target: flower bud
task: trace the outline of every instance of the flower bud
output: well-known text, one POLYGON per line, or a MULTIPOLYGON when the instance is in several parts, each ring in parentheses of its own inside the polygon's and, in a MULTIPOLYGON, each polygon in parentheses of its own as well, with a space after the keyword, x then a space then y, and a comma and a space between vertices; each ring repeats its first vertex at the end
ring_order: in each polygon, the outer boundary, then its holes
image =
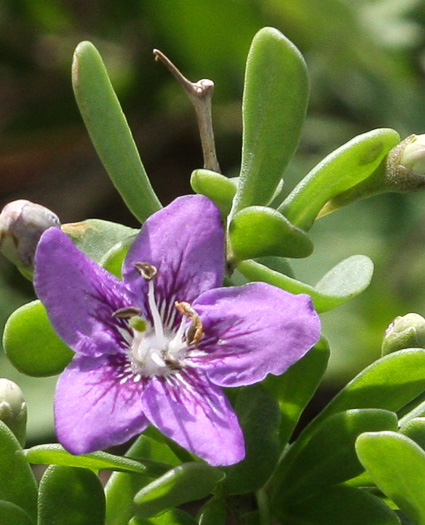
POLYGON ((22 446, 24 446, 26 433, 27 411, 26 404, 21 390, 14 382, 4 378, 0 378, 0 420, 8 426, 22 446))
POLYGON ((409 314, 395 318, 393 322, 386 328, 381 350, 383 356, 399 350, 410 348, 425 348, 425 319, 417 313, 410 313, 409 314))
POLYGON ((16 200, 6 205, 3 209, 0 215, 0 251, 20 269, 31 273, 33 266, 35 253, 38 242, 43 232, 51 227, 60 227, 60 222, 58 217, 48 209, 42 206, 26 200, 16 200))
POLYGON ((388 191, 392 191, 401 193, 417 191, 425 187, 425 135, 411 135, 402 141, 388 154, 386 170, 386 178, 388 187, 388 191))

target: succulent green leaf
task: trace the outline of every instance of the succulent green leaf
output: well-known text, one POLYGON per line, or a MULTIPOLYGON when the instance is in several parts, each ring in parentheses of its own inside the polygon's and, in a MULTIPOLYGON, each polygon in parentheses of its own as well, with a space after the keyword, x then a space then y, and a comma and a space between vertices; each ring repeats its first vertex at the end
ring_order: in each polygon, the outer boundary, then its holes
MULTIPOLYGON (((37 484, 31 469, 28 463, 22 454, 22 448, 9 428, 0 420, 0 500, 10 503, 19 507, 31 518, 32 522, 36 522, 37 506, 37 484)), ((15 523, 13 522, 3 521, 0 523, 15 523)), ((3 512, 8 512, 5 508, 3 512)))
POLYGON ((314 347, 299 361, 293 365, 282 376, 277 376, 269 375, 264 384, 264 385, 272 394, 279 404, 281 416, 280 433, 280 441, 283 446, 288 442, 297 423, 304 409, 318 387, 323 376, 326 370, 330 352, 327 342, 323 339, 314 347))
POLYGON ((425 451, 425 418, 413 418, 400 428, 400 432, 404 435, 411 439, 416 443, 425 451))
POLYGON ((38 377, 51 376, 60 373, 71 361, 74 353, 59 337, 54 330, 47 316, 46 310, 40 301, 37 300, 24 305, 11 314, 5 326, 3 337, 3 347, 11 363, 21 372, 28 375, 38 377))
POLYGON ((211 199, 219 208, 223 218, 227 217, 231 210, 233 199, 236 193, 238 178, 233 178, 231 179, 220 174, 206 169, 198 169, 192 172, 190 183, 192 188, 196 193, 201 194, 211 199))
POLYGON ((419 525, 425 523, 425 452, 413 441, 407 437, 395 432, 369 432, 360 436, 356 443, 356 448, 359 459, 381 491, 389 497, 414 523, 419 525))
POLYGON ((262 487, 273 471, 280 452, 279 436, 280 414, 278 403, 271 394, 258 384, 242 389, 239 393, 236 400, 235 409, 245 437, 246 455, 244 460, 232 466, 223 469, 226 473, 226 478, 222 485, 224 491, 229 494, 241 494, 255 491, 262 487))
POLYGON ((329 525, 333 524, 344 525, 400 525, 400 521, 394 511, 382 500, 369 492, 345 486, 333 486, 302 501, 281 509, 277 514, 282 516, 282 523, 289 525, 329 525))
POLYGON ((147 176, 129 127, 113 88, 101 57, 99 53, 92 43, 86 41, 80 43, 75 50, 72 72, 73 87, 78 106, 94 146, 101 160, 113 183, 128 207, 135 217, 142 222, 153 213, 161 209, 161 204, 154 192, 147 176))
POLYGON ((254 38, 247 59, 243 100, 243 135, 242 160, 239 185, 235 200, 234 213, 250 205, 266 205, 270 202, 288 164, 298 145, 307 107, 309 87, 307 70, 303 57, 295 46, 277 30, 272 28, 262 28, 254 38))
POLYGON ((56 523, 63 525, 104 525, 105 515, 105 499, 103 489, 99 479, 91 470, 64 466, 49 466, 41 479, 39 490, 38 515, 38 525, 51 525, 56 523))
POLYGON ((365 133, 354 138, 323 159, 317 166, 313 168, 288 196, 279 209, 293 224, 304 230, 309 230, 326 202, 341 193, 357 185, 371 175, 379 166, 387 154, 400 140, 398 133, 391 129, 382 128, 365 133))
POLYGON ((150 460, 143 459, 136 461, 126 457, 118 456, 101 451, 88 454, 78 455, 69 454, 61 445, 55 444, 47 444, 32 447, 23 451, 26 458, 31 464, 48 464, 86 468, 95 470, 106 469, 114 470, 124 472, 133 472, 153 477, 160 475, 168 470, 171 466, 150 460))
POLYGON ((190 501, 194 501, 206 497, 213 491, 217 484, 225 478, 225 474, 220 470, 203 463, 197 462, 191 462, 179 465, 140 490, 136 495, 134 499, 134 508, 136 516, 147 518, 155 516, 165 511, 190 501))
POLYGON ((4 500, 0 500, 0 523, 7 525, 7 524, 14 525, 33 525, 35 523, 23 509, 12 503, 4 500))
MULTIPOLYGON (((129 525, 197 525, 197 521, 193 517, 187 513, 179 509, 172 509, 156 517, 146 518, 139 517, 135 516, 129 521, 129 525)), ((122 521, 119 523, 123 523, 122 521)))
POLYGON ((61 228, 80 250, 99 264, 104 258, 106 253, 118 243, 129 238, 134 238, 138 230, 119 224, 108 221, 97 219, 89 219, 81 222, 65 224, 61 228))
POLYGON ((100 265, 108 271, 117 277, 121 279, 122 277, 122 266, 129 249, 133 242, 135 238, 135 233, 125 238, 121 241, 112 246, 103 256, 99 262, 100 265))
POLYGON ((251 281, 263 281, 295 294, 304 293, 311 295, 315 309, 319 312, 324 312, 332 309, 346 302, 361 293, 370 283, 373 273, 373 263, 368 257, 361 255, 356 255, 348 258, 339 263, 326 274, 314 287, 271 269, 255 261, 243 261, 238 266, 238 270, 251 281))
POLYGON ((312 253, 313 245, 308 236, 301 230, 292 225, 284 216, 275 210, 261 206, 254 206, 245 208, 236 214, 230 224, 229 233, 233 259, 241 260, 271 255, 285 257, 306 257, 312 253))
POLYGON ((276 474, 276 482, 273 499, 276 504, 283 499, 294 501, 303 499, 307 496, 325 488, 348 480, 359 475, 364 469, 358 460, 354 446, 357 437, 364 432, 386 430, 397 430, 397 418, 395 413, 386 410, 370 409, 356 409, 337 413, 325 420, 307 442, 293 444, 292 448, 291 461, 286 464, 284 458, 276 474))
POLYGON ((198 514, 198 525, 225 525, 226 521, 227 511, 225 501, 217 496, 210 499, 201 509, 198 514))
MULTIPOLYGON (((105 487, 106 501, 106 525, 121 525, 128 522, 134 514, 133 507, 133 499, 136 493, 143 487, 152 481, 152 476, 144 474, 125 472, 116 472, 111 474, 105 487)), ((180 464, 179 460, 166 445, 142 434, 137 439, 126 453, 126 457, 135 459, 146 458, 152 462, 157 462, 160 464, 167 464, 171 467, 180 464)))

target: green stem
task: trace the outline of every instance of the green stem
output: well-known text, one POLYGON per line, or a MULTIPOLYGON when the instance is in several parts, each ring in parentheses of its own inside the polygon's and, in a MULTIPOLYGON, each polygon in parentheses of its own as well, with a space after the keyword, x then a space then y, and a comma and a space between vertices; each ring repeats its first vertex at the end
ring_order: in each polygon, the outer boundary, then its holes
POLYGON ((255 494, 257 502, 260 519, 260 525, 272 525, 272 519, 269 506, 269 500, 266 492, 263 488, 258 490, 255 494))

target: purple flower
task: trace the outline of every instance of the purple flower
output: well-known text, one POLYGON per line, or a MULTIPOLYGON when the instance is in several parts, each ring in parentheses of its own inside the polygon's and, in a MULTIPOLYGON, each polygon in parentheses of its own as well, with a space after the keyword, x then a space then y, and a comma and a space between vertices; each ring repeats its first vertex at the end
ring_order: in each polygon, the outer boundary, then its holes
POLYGON ((236 415, 220 387, 237 387, 262 381, 268 373, 280 375, 302 357, 319 339, 320 322, 308 296, 291 294, 264 283, 252 283, 239 287, 220 288, 224 275, 224 234, 216 206, 204 196, 188 196, 179 198, 147 220, 125 259, 122 282, 100 267, 78 250, 62 231, 52 228, 43 234, 36 255, 35 287, 58 334, 77 354, 59 378, 55 398, 55 420, 58 439, 72 454, 86 453, 122 443, 152 424, 167 436, 213 465, 229 465, 241 461, 245 455, 243 435, 236 415))

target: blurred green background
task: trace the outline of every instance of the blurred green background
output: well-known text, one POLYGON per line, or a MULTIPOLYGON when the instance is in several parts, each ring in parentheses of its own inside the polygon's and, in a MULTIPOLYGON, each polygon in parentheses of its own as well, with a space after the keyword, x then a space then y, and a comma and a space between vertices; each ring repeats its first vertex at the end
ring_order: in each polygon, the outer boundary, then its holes
MULTIPOLYGON (((123 0, 119 2, 108 0, 1 0, 0 5, 0 206, 20 197, 48 206, 66 223, 96 217, 138 226, 111 185, 90 143, 73 98, 70 75, 73 50, 80 41, 90 39, 101 52, 132 129, 148 173, 164 205, 180 194, 191 192, 188 181, 191 171, 203 165, 194 114, 186 97, 164 67, 153 60, 152 48, 159 48, 173 60, 189 79, 211 78, 215 81, 214 118, 218 155, 223 172, 228 175, 238 174, 241 143, 241 103, 245 59, 255 31, 266 25, 275 26, 290 38, 304 54, 311 75, 311 101, 300 148, 285 177, 288 190, 324 156, 357 134, 381 127, 393 127, 403 136, 425 132, 425 3, 420 0, 123 0)), ((425 194, 381 196, 350 206, 318 221, 311 232, 316 248, 312 256, 295 264, 298 277, 312 284, 337 262, 357 252, 370 256, 375 264, 375 276, 371 287, 357 299, 323 316, 324 332, 331 344, 332 360, 326 380, 326 389, 333 391, 379 355, 383 331, 394 317, 412 311, 425 314, 424 286, 425 282, 425 194)), ((30 438, 33 443, 51 434, 54 378, 44 380, 27 378, 17 373, 1 358, 2 375, 18 381, 30 405, 30 438)), ((3 257, 0 261, 0 325, 16 307, 33 297, 32 287, 3 257)))

